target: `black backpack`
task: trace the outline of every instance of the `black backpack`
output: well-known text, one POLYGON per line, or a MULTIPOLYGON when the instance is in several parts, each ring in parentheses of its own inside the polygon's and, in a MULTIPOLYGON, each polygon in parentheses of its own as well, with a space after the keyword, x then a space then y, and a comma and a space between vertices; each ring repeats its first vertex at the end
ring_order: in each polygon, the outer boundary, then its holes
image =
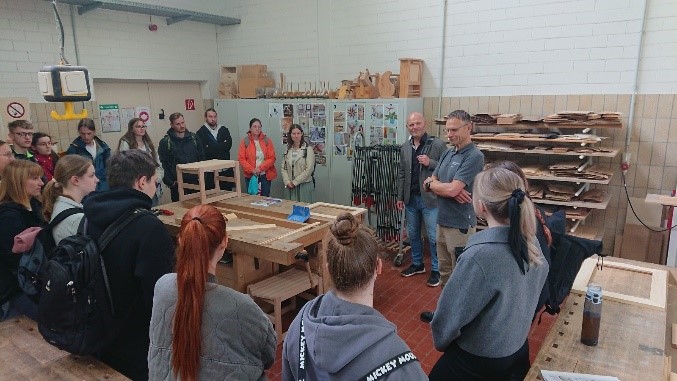
POLYGON ((21 254, 17 271, 18 283, 23 292, 36 302, 38 301, 38 294, 42 288, 42 284, 41 280, 44 272, 45 265, 49 257, 48 255, 56 246, 52 233, 53 228, 67 218, 73 215, 83 213, 83 208, 69 208, 56 215, 52 221, 41 229, 36 237, 32 247, 27 251, 21 254))
POLYGON ((97 241, 87 235, 87 222, 80 225, 84 228, 76 235, 64 238, 52 252, 49 261, 46 263, 42 280, 43 288, 40 294, 37 317, 38 328, 45 340, 58 348, 77 355, 89 355, 99 351, 110 343, 115 335, 114 324, 115 313, 104 263, 101 254, 112 240, 134 219, 150 212, 143 209, 137 209, 121 216, 108 227, 97 241))

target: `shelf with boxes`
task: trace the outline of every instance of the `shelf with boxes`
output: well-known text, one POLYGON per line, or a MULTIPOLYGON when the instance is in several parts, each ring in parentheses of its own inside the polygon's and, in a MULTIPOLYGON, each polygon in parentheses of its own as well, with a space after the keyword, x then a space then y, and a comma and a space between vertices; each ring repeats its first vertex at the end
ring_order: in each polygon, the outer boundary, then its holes
MULTIPOLYGON (((608 185, 614 173, 611 169, 596 162, 598 158, 614 158, 618 153, 617 149, 598 146, 606 138, 595 135, 594 128, 619 128, 621 125, 618 113, 572 112, 568 111, 542 118, 530 118, 527 123, 517 114, 502 115, 478 114, 473 116, 473 120, 476 124, 472 139, 485 154, 487 162, 501 160, 510 160, 516 162, 522 168, 530 182, 530 196, 535 204, 540 204, 549 214, 557 208, 564 207, 568 223, 567 230, 572 234, 590 238, 601 239, 601 233, 592 227, 582 225, 593 210, 603 210, 608 207, 611 197, 604 189, 591 189, 591 184, 608 185), (573 114, 575 119, 566 119, 573 114), (505 124, 497 124, 500 120, 505 124)), ((436 124, 444 124, 445 120, 436 120, 436 124)))

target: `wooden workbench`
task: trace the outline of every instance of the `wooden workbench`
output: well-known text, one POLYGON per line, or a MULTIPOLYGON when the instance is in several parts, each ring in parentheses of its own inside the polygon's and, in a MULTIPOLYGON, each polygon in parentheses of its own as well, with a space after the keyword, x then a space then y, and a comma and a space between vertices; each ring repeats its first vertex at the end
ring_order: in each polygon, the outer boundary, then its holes
MULTIPOLYGON (((665 356, 674 356, 676 350, 671 348, 671 323, 677 321, 677 287, 675 286, 674 269, 663 266, 617 258, 606 258, 605 265, 613 261, 668 271, 668 279, 667 308, 660 309, 603 299, 602 316, 600 329, 599 344, 594 347, 583 345, 580 341, 584 296, 572 292, 562 306, 561 311, 546 338, 525 380, 542 380, 540 369, 569 372, 615 376, 624 381, 665 380, 665 356)), ((639 285, 625 284, 629 291, 636 292, 639 285)))
MULTIPOLYGON (((287 200, 268 206, 252 205, 253 202, 264 200, 261 196, 244 195, 209 204, 219 209, 223 214, 233 213, 237 215, 237 219, 228 222, 228 229, 237 228, 262 226, 262 229, 234 230, 228 232, 229 239, 228 250, 233 253, 233 264, 220 264, 216 271, 219 282, 244 293, 248 284, 264 279, 277 272, 279 265, 289 266, 297 262, 295 255, 301 251, 320 243, 327 232, 334 218, 342 212, 349 211, 359 219, 363 219, 366 209, 329 204, 322 204, 311 209, 311 218, 305 223, 294 222, 286 219, 291 212, 293 205, 309 205, 287 200), (289 234, 298 229, 297 233, 289 234), (277 238, 288 234, 282 238, 277 238)), ((198 204, 197 200, 188 200, 163 205, 159 207, 172 211, 175 215, 167 216, 160 216, 172 235, 177 235, 181 219, 188 209, 198 204)), ((319 272, 323 271, 324 266, 318 263, 317 259, 310 265, 319 272)), ((328 277, 323 277, 324 285, 328 286, 328 277)))
POLYGON ((19 317, 0 323, 0 372, 0 380, 22 380, 43 381, 66 380, 70 381, 89 380, 111 381, 128 379, 122 375, 96 359, 71 355, 54 347, 45 341, 40 334, 34 321, 25 317, 19 317))

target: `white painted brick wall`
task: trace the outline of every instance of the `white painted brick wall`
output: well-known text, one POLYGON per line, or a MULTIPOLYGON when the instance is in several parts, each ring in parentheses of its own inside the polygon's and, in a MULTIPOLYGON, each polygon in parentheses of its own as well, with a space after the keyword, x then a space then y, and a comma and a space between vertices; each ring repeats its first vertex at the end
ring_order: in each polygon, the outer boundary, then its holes
MULTIPOLYGON (((415 57, 424 59, 424 96, 439 95, 443 12, 444 0, 379 0, 366 2, 355 0, 290 0, 286 1, 260 0, 204 1, 164 0, 160 4, 241 18, 241 25, 223 27, 187 22, 166 26, 163 18, 154 19, 160 30, 154 33, 147 31, 148 16, 101 10, 95 10, 75 19, 82 65, 86 65, 94 78, 207 81, 211 97, 215 94, 219 65, 262 63, 267 65, 277 81, 281 71, 293 83, 329 81, 334 88, 343 79, 351 79, 367 67, 372 72, 399 71, 398 57, 415 57)), ((488 1, 448 1, 447 10, 443 94, 447 96, 469 96, 525 94, 628 93, 632 91, 634 63, 640 31, 642 0, 520 0, 488 1)), ((38 102, 36 72, 41 66, 56 63, 58 39, 49 2, 42 0, 1 0, 0 9, 0 96, 24 96, 38 102)), ((639 77, 640 93, 677 93, 677 3, 673 0, 650 0, 639 77)), ((60 5, 66 36, 67 57, 74 63, 69 7, 60 5)), ((152 4, 158 0, 135 0, 152 4)))
MULTIPOLYGON (((80 63, 88 68, 92 78, 144 79, 155 80, 194 80, 208 83, 210 90, 208 96, 213 96, 218 85, 219 75, 218 55, 216 51, 216 26, 187 22, 166 26, 164 18, 153 18, 153 22, 159 25, 159 30, 153 33, 148 30, 149 16, 102 10, 94 10, 82 16, 76 16, 76 30, 80 55, 80 63)), ((58 64, 58 36, 50 2, 42 0, 1 0, 0 8, 0 97, 14 96, 27 97, 33 102, 42 102, 37 83, 37 73, 43 66, 58 64)), ((59 4, 60 15, 64 25, 66 57, 72 65, 76 63, 72 34, 70 7, 59 4)))

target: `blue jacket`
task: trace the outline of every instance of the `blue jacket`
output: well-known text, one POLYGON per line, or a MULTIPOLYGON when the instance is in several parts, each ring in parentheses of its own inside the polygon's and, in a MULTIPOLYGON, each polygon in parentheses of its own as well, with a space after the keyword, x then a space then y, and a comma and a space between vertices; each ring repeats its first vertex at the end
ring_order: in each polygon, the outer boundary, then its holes
POLYGON ((106 163, 110 156, 110 149, 108 145, 98 137, 94 137, 97 147, 96 157, 93 157, 86 148, 84 141, 79 136, 71 143, 66 152, 68 154, 76 154, 91 159, 95 169, 95 173, 99 181, 96 188, 97 191, 102 190, 108 190, 107 173, 106 163))

